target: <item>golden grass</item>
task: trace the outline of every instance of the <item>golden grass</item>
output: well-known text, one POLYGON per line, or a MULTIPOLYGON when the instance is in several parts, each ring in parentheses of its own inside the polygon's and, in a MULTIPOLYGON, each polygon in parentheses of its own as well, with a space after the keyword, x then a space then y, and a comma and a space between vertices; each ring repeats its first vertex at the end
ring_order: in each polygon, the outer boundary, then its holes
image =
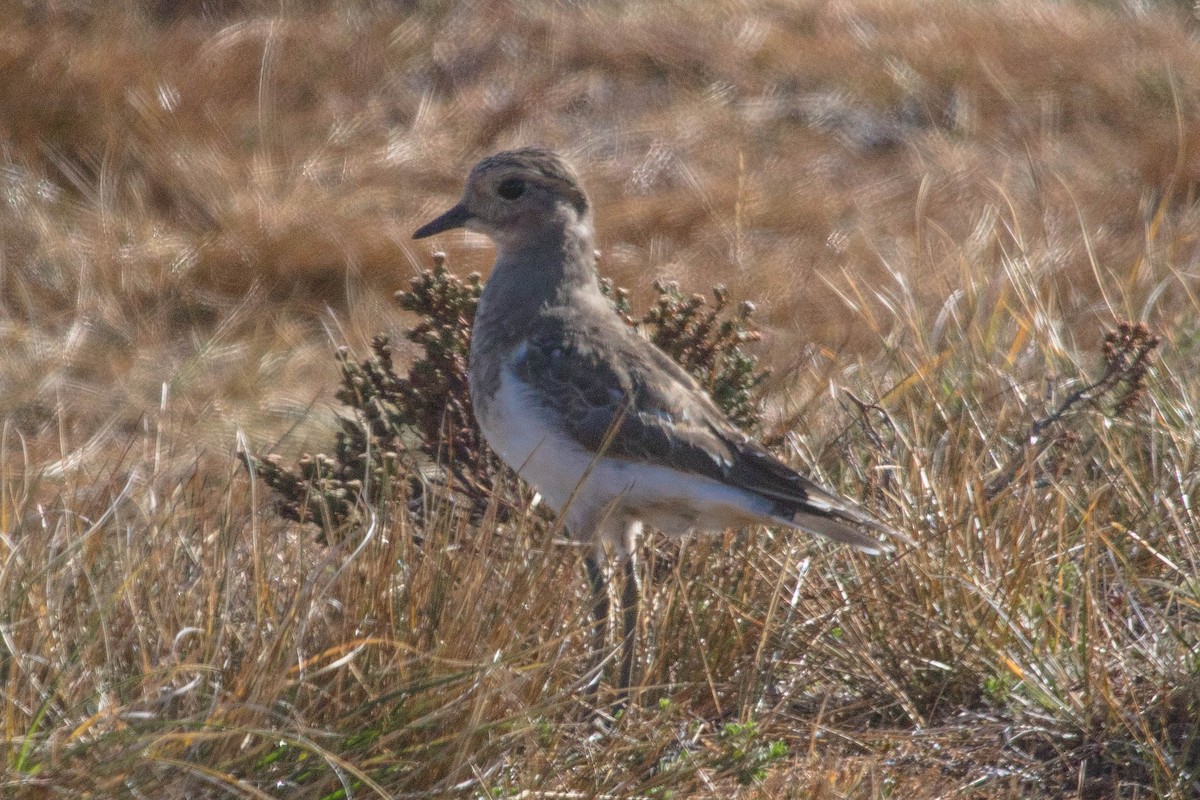
MULTIPOLYGON (((0 570, 1 787, 6 796, 159 797, 1065 797, 1194 797, 1200 777, 1200 617, 1199 313, 1200 49, 1188 11, 1155 4, 1136 14, 1102 4, 845 2, 680 4, 661 0, 641 4, 359 3, 6 3, 0 17, 0 570), (235 449, 317 451, 332 444, 337 343, 362 350, 375 332, 404 326, 387 298, 429 260, 409 232, 456 197, 464 171, 482 153, 522 142, 554 145, 575 159, 596 201, 603 269, 644 301, 656 276, 701 292, 718 280, 762 307, 773 413, 789 455, 914 535, 921 547, 874 561, 761 530, 694 542, 658 564, 644 617, 641 703, 608 731, 589 724, 577 690, 586 670, 586 605, 578 555, 536 519, 466 521, 445 505, 418 529, 398 505, 382 504, 344 546, 321 547, 312 528, 284 523, 235 460, 235 449), (1145 320, 1165 341, 1144 402, 1124 417, 1082 405, 1035 443, 1028 433, 1078 385, 1099 374, 1101 333, 1121 319, 1145 320), (842 389, 880 405, 859 411, 842 389)), ((455 271, 487 270, 489 250, 468 236, 445 241, 455 271)))

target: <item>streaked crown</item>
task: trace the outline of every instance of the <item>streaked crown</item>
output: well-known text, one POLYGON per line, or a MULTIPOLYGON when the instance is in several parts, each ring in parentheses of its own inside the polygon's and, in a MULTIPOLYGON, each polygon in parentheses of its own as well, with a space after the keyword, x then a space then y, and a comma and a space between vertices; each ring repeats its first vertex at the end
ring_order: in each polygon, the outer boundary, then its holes
POLYGON ((471 171, 468 183, 478 182, 494 184, 498 190, 503 183, 510 192, 515 191, 518 182, 539 184, 548 190, 568 199, 580 216, 588 212, 590 203, 573 168, 555 152, 544 148, 529 147, 500 152, 481 160, 471 171))

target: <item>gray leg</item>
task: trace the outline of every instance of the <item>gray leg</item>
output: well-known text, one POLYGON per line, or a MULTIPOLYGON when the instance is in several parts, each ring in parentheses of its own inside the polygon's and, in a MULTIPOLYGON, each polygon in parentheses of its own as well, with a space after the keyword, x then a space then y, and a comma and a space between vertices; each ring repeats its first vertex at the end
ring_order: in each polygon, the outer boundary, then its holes
POLYGON ((589 582, 593 595, 592 611, 594 624, 593 631, 592 652, 593 668, 596 673, 589 683, 587 689, 589 695, 594 695, 598 688, 602 674, 602 667, 607 641, 607 628, 610 609, 610 604, 607 585, 602 567, 595 554, 588 554, 585 563, 589 582))
POLYGON ((640 587, 637 568, 634 555, 632 551, 624 560, 625 583, 622 594, 623 635, 624 636, 619 688, 621 699, 626 695, 631 684, 639 606, 640 587))

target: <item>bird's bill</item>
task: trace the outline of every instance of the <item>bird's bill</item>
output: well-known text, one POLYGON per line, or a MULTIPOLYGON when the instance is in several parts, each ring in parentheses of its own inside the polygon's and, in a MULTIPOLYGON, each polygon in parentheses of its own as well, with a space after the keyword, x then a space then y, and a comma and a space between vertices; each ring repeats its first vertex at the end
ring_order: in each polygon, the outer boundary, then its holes
POLYGON ((451 229, 463 227, 469 218, 468 210, 463 203, 459 203, 433 220, 417 229, 411 237, 415 240, 425 238, 451 229))

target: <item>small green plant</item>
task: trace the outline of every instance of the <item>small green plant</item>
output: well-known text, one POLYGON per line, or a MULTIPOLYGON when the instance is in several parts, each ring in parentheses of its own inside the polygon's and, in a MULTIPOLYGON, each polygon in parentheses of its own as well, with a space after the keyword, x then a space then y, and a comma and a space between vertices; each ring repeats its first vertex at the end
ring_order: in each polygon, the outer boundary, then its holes
MULTIPOLYGON (((483 284, 478 273, 462 279, 447 270, 444 254, 434 255, 434 267, 413 279, 410 288, 395 295, 400 307, 417 315, 418 323, 404 334, 421 351, 405 375, 397 372, 389 337, 375 336, 368 357, 355 361, 344 346, 337 354, 343 376, 336 397, 350 409, 337 435, 333 454, 303 455, 291 469, 276 456, 262 458, 246 455, 247 463, 275 493, 277 509, 287 519, 320 523, 324 530, 333 530, 355 517, 361 501, 372 503, 400 495, 401 480, 408 498, 418 498, 427 482, 444 485, 479 511, 488 503, 504 467, 486 446, 474 419, 467 378, 471 328, 483 284)), ((758 424, 761 410, 758 390, 767 374, 744 346, 761 338, 752 321, 754 305, 743 302, 730 314, 728 292, 722 287, 713 288, 714 302, 710 307, 701 295, 685 298, 675 283, 655 283, 658 300, 643 317, 633 318, 627 290, 604 283, 605 295, 630 326, 644 328, 653 342, 670 354, 708 389, 717 403, 738 424, 748 429, 758 424)), ((409 503, 416 512, 421 506, 419 500, 409 503)))
POLYGON ((739 784, 745 786, 763 781, 771 764, 785 758, 787 754, 786 744, 781 740, 764 742, 757 725, 753 720, 745 723, 728 723, 721 730, 717 738, 720 751, 716 761, 722 771, 733 775, 739 784))

